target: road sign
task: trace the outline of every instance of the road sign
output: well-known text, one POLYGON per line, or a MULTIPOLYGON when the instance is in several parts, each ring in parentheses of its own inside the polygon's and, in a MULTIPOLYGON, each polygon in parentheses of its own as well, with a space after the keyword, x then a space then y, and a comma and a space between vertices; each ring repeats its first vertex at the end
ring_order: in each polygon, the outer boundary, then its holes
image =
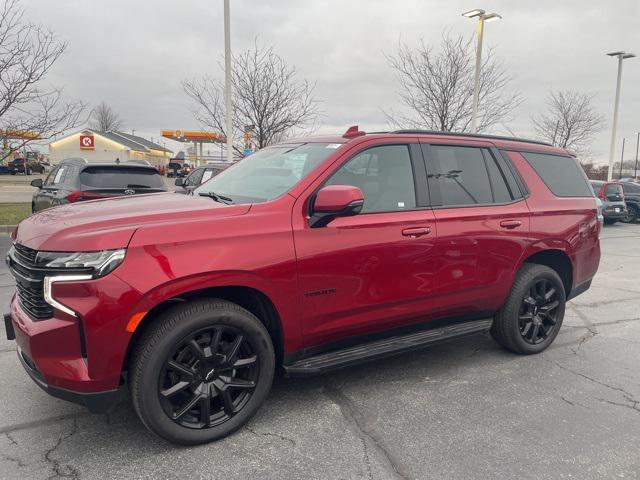
POLYGON ((94 139, 93 135, 80 135, 80 148, 83 150, 94 150, 94 139))

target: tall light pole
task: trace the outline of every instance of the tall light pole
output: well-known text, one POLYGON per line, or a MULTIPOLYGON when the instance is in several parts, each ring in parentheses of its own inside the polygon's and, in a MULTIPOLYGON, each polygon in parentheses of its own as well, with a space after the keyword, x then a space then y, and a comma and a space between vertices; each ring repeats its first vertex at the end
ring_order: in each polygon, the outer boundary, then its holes
POLYGON ((486 14, 484 10, 480 9, 475 9, 464 13, 462 15, 468 18, 477 18, 477 34, 476 57, 475 72, 472 109, 471 129, 472 133, 477 133, 477 116, 480 78, 483 35, 484 31, 484 22, 496 20, 503 18, 499 14, 495 13, 486 14))
POLYGON ((613 167, 615 151, 615 146, 617 126, 619 104, 620 90, 622 71, 623 60, 635 57, 635 54, 622 51, 607 53, 608 57, 609 56, 618 58, 618 66, 616 90, 615 96, 614 107, 612 131, 609 159, 608 180, 612 180, 613 176, 613 167))
POLYGON ((622 140, 622 148, 620 162, 619 176, 619 180, 622 179, 623 166, 624 156, 625 143, 626 139, 624 137, 622 140))
POLYGON ((231 79, 231 59, 230 36, 230 0, 224 0, 224 24, 225 46, 225 80, 226 122, 226 142, 227 152, 226 157, 228 162, 232 162, 233 160, 232 104, 231 79))
POLYGON ((639 150, 640 146, 640 131, 636 132, 637 137, 636 148, 635 164, 634 171, 634 180, 637 180, 638 159, 639 150))

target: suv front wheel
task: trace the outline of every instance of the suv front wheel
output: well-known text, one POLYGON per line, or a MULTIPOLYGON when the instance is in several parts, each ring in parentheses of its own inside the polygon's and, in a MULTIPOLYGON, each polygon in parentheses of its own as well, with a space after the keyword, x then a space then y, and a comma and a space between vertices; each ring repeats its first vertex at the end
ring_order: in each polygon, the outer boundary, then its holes
POLYGON ((493 337, 502 347, 519 354, 531 354, 538 353, 544 350, 553 342, 561 327, 564 315, 566 299, 564 286, 558 274, 552 269, 546 266, 530 263, 523 266, 518 273, 510 294, 502 309, 496 314, 491 331, 493 337))
POLYGON ((231 302, 213 299, 201 299, 179 305, 163 313, 143 334, 134 351, 130 379, 131 397, 135 410, 146 427, 161 437, 178 444, 193 445, 207 442, 226 436, 246 423, 266 399, 273 379, 275 360, 273 346, 269 335, 263 324, 250 312, 231 302))

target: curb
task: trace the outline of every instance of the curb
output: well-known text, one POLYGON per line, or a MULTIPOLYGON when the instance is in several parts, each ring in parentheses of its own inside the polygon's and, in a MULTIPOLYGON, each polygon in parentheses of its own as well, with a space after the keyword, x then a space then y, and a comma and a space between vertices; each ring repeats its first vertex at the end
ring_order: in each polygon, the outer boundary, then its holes
POLYGON ((17 225, 0 225, 0 234, 5 234, 10 235, 17 227, 17 225))

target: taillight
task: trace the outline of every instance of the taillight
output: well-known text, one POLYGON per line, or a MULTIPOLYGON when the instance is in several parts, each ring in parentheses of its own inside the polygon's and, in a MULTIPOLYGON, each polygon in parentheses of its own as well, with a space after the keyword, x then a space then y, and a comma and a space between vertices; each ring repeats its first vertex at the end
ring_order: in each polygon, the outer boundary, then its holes
POLYGON ((104 198, 106 196, 98 193, 83 191, 72 191, 67 196, 67 201, 70 203, 74 203, 78 201, 92 200, 97 199, 104 198))
POLYGON ((601 200, 606 200, 605 191, 605 185, 602 185, 602 186, 599 191, 598 196, 601 200))

